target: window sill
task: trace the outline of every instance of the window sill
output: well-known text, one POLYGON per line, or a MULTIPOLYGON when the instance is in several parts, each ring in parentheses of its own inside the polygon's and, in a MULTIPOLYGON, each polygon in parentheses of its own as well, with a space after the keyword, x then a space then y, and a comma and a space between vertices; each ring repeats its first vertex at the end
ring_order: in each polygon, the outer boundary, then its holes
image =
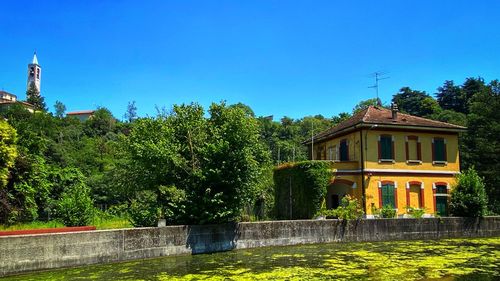
POLYGON ((378 163, 395 163, 395 160, 393 159, 380 159, 379 158, 378 163))
POLYGON ((420 160, 407 160, 406 163, 409 164, 422 164, 422 161, 420 160))
POLYGON ((448 163, 447 161, 433 161, 432 164, 435 165, 442 165, 446 166, 448 163))

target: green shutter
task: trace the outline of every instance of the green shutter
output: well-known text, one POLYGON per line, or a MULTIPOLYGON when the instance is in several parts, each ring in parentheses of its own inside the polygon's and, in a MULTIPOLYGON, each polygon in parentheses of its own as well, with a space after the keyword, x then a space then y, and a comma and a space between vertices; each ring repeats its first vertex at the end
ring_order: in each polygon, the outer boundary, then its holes
POLYGON ((381 144, 382 154, 381 152, 382 159, 394 159, 392 155, 392 137, 388 136, 382 136, 381 139, 381 144))
POLYGON ((442 139, 436 139, 434 140, 435 152, 435 161, 446 161, 445 157, 444 140, 442 139))

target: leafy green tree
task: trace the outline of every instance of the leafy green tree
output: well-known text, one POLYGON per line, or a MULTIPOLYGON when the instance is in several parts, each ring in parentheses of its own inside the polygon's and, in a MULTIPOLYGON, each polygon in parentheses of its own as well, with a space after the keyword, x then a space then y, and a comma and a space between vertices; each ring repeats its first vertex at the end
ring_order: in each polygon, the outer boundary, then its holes
POLYGON ((97 109, 94 113, 92 118, 87 119, 85 122, 85 130, 88 136, 92 137, 99 136, 104 136, 109 133, 114 131, 116 127, 117 120, 113 117, 112 113, 106 108, 102 107, 97 109))
POLYGON ((62 195, 57 204, 57 218, 61 220, 66 226, 83 226, 91 224, 93 220, 95 211, 90 194, 90 188, 83 184, 75 184, 75 185, 68 187, 62 195))
POLYGON ((408 87, 402 87, 398 93, 393 96, 392 102, 397 104, 401 111, 412 115, 421 116, 425 116, 433 113, 436 108, 437 103, 434 103, 432 98, 424 91, 413 90, 408 87))
POLYGON ((56 101, 54 105, 55 115, 56 117, 60 118, 64 117, 65 112, 66 110, 66 106, 60 101, 56 101))
POLYGON ((457 183, 451 194, 450 211, 454 216, 467 217, 481 217, 487 214, 487 197, 484 184, 482 179, 475 170, 474 168, 470 168, 457 176, 457 183))
POLYGON ((11 169, 14 165, 17 154, 17 149, 16 145, 17 139, 17 134, 16 130, 5 121, 0 120, 0 174, 0 190, 5 188, 11 169))
POLYGON ((456 112, 465 113, 463 109, 465 102, 464 102, 462 89, 458 86, 454 85, 454 81, 448 80, 444 82, 443 86, 439 87, 436 94, 437 101, 441 107, 445 110, 451 110, 456 112))
POLYGON ((470 106, 470 113, 467 117, 467 125, 468 129, 467 133, 464 137, 464 145, 462 161, 465 167, 475 166, 480 176, 484 178, 486 189, 490 199, 490 207, 495 213, 500 213, 500 187, 498 184, 500 181, 500 141, 500 117, 498 113, 498 108, 500 108, 500 93, 494 90, 499 85, 497 80, 491 82, 488 91, 484 91, 477 94, 471 99, 470 106))
POLYGON ((360 101, 354 108, 353 107, 352 114, 355 114, 369 107, 370 106, 376 106, 381 105, 381 100, 377 98, 373 98, 369 99, 360 101))
POLYGON ((43 111, 47 111, 47 109, 44 98, 37 89, 34 83, 30 83, 30 84, 26 92, 27 102, 33 105, 35 109, 36 110, 43 111))

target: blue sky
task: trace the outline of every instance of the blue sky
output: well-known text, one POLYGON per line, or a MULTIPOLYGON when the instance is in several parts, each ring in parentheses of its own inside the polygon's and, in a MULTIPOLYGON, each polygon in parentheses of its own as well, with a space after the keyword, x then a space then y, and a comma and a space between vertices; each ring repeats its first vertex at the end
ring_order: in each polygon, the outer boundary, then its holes
POLYGON ((3 1, 0 5, 0 88, 25 98, 27 66, 36 48, 42 71, 42 93, 51 109, 56 100, 62 101, 70 111, 106 106, 120 119, 129 101, 135 100, 140 116, 155 115, 155 105, 168 108, 177 103, 197 102, 206 107, 212 102, 226 100, 230 103, 242 102, 251 106, 258 115, 290 116, 295 118, 318 114, 329 117, 351 109, 358 101, 374 97, 373 80, 368 74, 378 70, 387 71, 390 78, 381 82, 380 95, 384 102, 389 102, 392 95, 405 85, 431 93, 447 79, 461 84, 465 78, 480 76, 489 81, 500 77, 500 1, 316 1, 256 0, 252 1, 113 1, 3 1))

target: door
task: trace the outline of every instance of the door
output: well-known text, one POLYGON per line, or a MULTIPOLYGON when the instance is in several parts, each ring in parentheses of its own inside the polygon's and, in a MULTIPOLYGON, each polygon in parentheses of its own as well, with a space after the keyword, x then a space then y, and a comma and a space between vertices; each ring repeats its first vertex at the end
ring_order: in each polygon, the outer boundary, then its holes
POLYGON ((436 213, 440 216, 447 216, 448 214, 448 197, 446 196, 436 196, 436 213))

